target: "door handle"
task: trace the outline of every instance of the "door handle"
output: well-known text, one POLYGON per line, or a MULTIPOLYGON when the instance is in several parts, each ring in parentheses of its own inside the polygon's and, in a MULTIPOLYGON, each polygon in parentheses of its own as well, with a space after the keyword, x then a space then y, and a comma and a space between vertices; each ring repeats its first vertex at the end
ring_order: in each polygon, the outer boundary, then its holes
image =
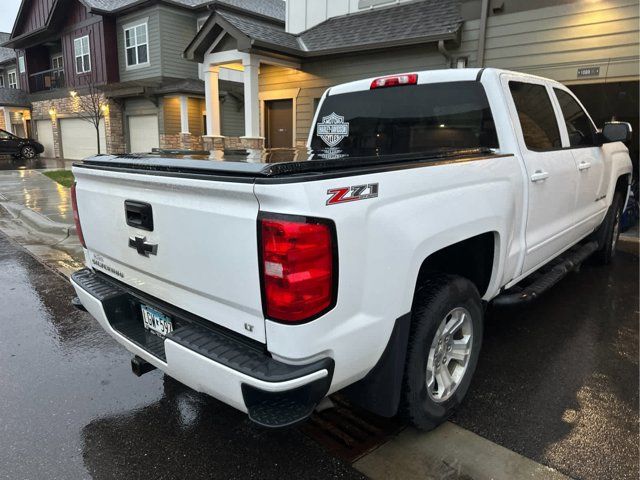
POLYGON ((546 180, 549 176, 549 173, 545 171, 540 170, 536 170, 531 176, 531 181, 534 182, 538 182, 546 180))
POLYGON ((578 166, 578 169, 581 171, 589 169, 591 166, 591 162, 581 161, 578 166))

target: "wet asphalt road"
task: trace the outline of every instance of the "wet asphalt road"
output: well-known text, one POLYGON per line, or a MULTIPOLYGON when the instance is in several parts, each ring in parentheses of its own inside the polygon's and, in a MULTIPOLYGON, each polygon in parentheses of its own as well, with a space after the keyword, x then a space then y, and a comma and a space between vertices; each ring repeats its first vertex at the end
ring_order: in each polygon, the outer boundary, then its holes
POLYGON ((327 455, 319 446, 296 430, 269 431, 256 427, 241 413, 209 397, 197 393, 156 371, 137 379, 130 371, 130 355, 106 334, 89 316, 70 307, 73 290, 67 281, 39 263, 0 233, 0 478, 12 479, 150 479, 347 478, 363 478, 349 466, 327 455))
MULTIPOLYGON (((68 304, 73 292, 68 283, 0 234, 0 478, 16 479, 135 478, 362 478, 350 466, 327 455, 318 445, 297 430, 266 431, 251 424, 242 413, 189 389, 156 371, 137 379, 129 370, 130 355, 97 326, 88 315, 73 310, 68 304)), ((568 277, 536 304, 526 308, 488 312, 484 347, 472 390, 454 422, 499 444, 579 479, 638 479, 638 257, 620 254, 613 267, 584 266, 581 273, 568 277)))
POLYGON ((537 303, 516 309, 502 309, 488 312, 483 349, 472 387, 454 422, 494 442, 576 478, 606 480, 638 479, 639 342, 638 333, 638 256, 618 252, 611 266, 583 265, 579 273, 570 275, 548 292, 537 303))

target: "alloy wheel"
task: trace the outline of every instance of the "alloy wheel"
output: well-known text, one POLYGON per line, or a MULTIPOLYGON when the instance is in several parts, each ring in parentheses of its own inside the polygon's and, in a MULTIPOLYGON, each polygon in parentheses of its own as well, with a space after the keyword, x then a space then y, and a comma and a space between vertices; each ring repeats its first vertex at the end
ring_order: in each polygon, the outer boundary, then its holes
POLYGON ((458 307, 449 312, 440 322, 429 351, 426 372, 426 385, 428 394, 433 401, 440 403, 449 399, 455 392, 463 378, 468 366, 473 342, 473 328, 471 315, 467 309, 458 307))

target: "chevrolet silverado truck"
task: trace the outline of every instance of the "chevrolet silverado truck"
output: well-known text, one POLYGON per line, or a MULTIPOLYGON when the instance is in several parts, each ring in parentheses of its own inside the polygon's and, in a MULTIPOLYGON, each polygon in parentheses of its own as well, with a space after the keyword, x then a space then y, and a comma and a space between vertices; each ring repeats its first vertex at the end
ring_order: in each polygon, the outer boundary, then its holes
POLYGON ((621 211, 627 196, 632 168, 626 145, 632 131, 627 123, 607 123, 599 130, 571 91, 553 80, 489 68, 428 71, 367 79, 330 87, 321 98, 308 139, 309 155, 290 161, 209 160, 131 155, 90 157, 72 167, 77 182, 72 191, 76 227, 86 255, 86 267, 72 275, 76 306, 89 312, 111 336, 133 354, 133 370, 140 375, 156 367, 184 384, 247 413, 254 422, 271 427, 289 426, 308 417, 325 397, 340 390, 349 400, 383 416, 401 415, 420 429, 431 429, 449 417, 467 393, 480 354, 486 305, 512 305, 532 301, 592 255, 605 264, 614 257, 621 211))

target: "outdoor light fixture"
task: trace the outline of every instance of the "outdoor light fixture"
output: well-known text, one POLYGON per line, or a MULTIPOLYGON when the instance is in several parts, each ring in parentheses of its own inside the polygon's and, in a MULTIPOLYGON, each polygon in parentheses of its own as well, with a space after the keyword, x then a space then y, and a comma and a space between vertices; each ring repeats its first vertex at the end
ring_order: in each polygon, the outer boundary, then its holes
POLYGON ((108 113, 109 109, 109 108, 108 104, 102 104, 100 107, 103 113, 106 114, 108 113))
POLYGON ((50 108, 48 112, 51 117, 54 117, 56 115, 56 111, 55 108, 50 108))
POLYGON ((70 93, 71 97, 75 98, 77 94, 77 92, 73 90, 72 90, 68 93, 70 93))

